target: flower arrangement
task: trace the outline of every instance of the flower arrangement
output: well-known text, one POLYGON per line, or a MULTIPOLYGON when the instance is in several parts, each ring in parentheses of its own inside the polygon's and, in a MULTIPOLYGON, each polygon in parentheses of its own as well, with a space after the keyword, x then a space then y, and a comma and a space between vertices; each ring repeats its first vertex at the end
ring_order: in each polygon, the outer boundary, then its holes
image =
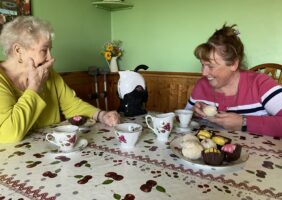
POLYGON ((110 61, 112 57, 121 57, 122 55, 122 51, 121 46, 122 42, 119 40, 115 40, 111 42, 107 42, 104 46, 104 48, 103 53, 102 53, 107 62, 109 62, 110 61))

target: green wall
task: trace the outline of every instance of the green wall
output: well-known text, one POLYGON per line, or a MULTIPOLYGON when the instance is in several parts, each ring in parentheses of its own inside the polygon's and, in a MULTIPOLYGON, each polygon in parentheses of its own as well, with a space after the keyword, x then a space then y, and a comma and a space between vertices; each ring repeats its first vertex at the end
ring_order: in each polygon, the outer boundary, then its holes
POLYGON ((55 66, 58 71, 75 71, 86 70, 88 66, 101 66, 105 65, 105 61, 100 53, 105 42, 111 39, 111 32, 110 13, 100 9, 97 9, 92 5, 90 0, 33 0, 33 15, 46 19, 52 23, 56 33, 55 40, 53 46, 53 54, 56 59, 56 64, 55 66))
MULTIPOLYGON (((91 0, 32 0, 32 13, 33 15, 46 20, 51 23, 55 31, 55 38, 53 45, 52 53, 56 60, 54 67, 57 71, 65 72, 66 71, 78 71, 87 70, 88 66, 106 66, 106 63, 100 53, 102 50, 103 44, 111 39, 111 13, 97 8, 91 4, 91 0)), ((4 59, 2 55, 0 59, 4 59)))
MULTIPOLYGON (((126 0, 134 4, 134 8, 111 12, 96 8, 91 4, 91 0, 32 0, 33 15, 50 21, 55 30, 56 36, 53 45, 53 55, 56 59, 55 67, 56 71, 76 71, 87 70, 87 66, 94 66, 103 67, 107 65, 100 53, 104 43, 112 39, 119 39, 123 41, 124 56, 119 60, 120 70, 133 69, 140 64, 147 64, 152 71, 200 72, 200 65, 193 55, 194 48, 199 44, 206 41, 211 34, 225 23, 231 24, 236 23, 241 33, 240 37, 244 43, 249 66, 267 62, 282 63, 282 26, 281 22, 282 16, 282 0, 160 0, 126 0)), ((4 56, 0 56, 1 61, 4 56)))
POLYGON ((132 0, 134 6, 131 10, 114 12, 112 14, 112 38, 122 40, 125 54, 120 63, 123 69, 132 69, 137 65, 142 63, 148 65, 152 71, 165 71, 196 72, 200 72, 200 65, 193 55, 194 48, 199 44, 206 41, 211 34, 225 23, 230 24, 236 23, 240 32, 240 36, 245 46, 247 58, 248 66, 253 66, 260 63, 271 62, 282 63, 282 25, 281 21, 282 17, 282 0, 173 0, 132 0))

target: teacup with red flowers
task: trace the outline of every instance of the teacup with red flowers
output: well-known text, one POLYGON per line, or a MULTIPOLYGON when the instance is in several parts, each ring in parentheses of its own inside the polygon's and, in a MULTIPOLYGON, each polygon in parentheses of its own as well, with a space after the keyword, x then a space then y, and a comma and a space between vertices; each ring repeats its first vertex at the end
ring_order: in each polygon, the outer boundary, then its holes
POLYGON ((116 136, 120 143, 122 148, 133 148, 137 142, 142 132, 142 128, 143 129, 141 125, 136 123, 123 123, 116 125, 114 128, 116 136))
POLYGON ((46 140, 55 145, 59 148, 59 151, 66 152, 72 151, 74 148, 78 138, 78 131, 79 127, 78 126, 70 125, 63 125, 61 126, 55 127, 52 133, 48 133, 46 136, 46 140))

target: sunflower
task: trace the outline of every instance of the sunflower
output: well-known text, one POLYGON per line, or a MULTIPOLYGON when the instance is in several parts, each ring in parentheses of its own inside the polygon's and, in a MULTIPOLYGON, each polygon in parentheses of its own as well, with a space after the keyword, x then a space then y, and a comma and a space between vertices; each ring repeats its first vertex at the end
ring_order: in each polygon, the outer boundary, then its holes
POLYGON ((111 43, 107 43, 105 49, 107 51, 111 52, 113 49, 113 45, 111 43))
POLYGON ((106 60, 111 60, 111 52, 107 51, 105 53, 104 51, 104 56, 106 60))
POLYGON ((101 53, 106 60, 109 65, 109 61, 114 57, 121 57, 123 55, 123 51, 121 47, 122 42, 119 40, 115 40, 110 42, 105 43, 103 47, 103 51, 101 53))

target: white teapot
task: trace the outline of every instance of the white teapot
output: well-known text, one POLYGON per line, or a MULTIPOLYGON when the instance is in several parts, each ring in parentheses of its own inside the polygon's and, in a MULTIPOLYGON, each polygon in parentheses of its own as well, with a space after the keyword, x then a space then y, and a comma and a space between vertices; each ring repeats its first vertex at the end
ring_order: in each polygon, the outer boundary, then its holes
POLYGON ((120 78, 118 82, 118 86, 117 88, 120 99, 123 99, 125 94, 132 92, 136 87, 137 86, 139 85, 143 87, 144 90, 145 88, 145 83, 144 79, 142 75, 136 72, 127 70, 125 71, 119 71, 120 78))

